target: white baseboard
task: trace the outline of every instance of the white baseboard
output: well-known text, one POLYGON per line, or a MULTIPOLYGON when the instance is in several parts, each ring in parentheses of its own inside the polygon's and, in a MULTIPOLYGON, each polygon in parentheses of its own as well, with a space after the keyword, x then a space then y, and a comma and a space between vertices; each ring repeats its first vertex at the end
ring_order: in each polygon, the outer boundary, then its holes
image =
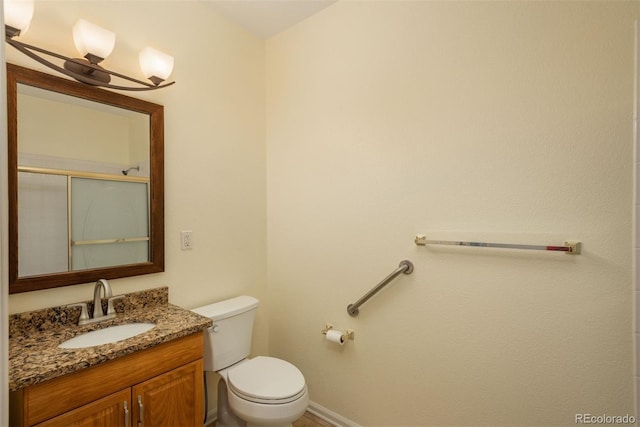
MULTIPOLYGON (((310 400, 307 410, 314 415, 332 424, 337 427, 361 427, 360 425, 310 400)), ((217 409, 213 409, 209 411, 208 410, 206 419, 205 426, 211 425, 217 418, 217 409)))
POLYGON ((314 415, 332 424, 337 427, 362 427, 353 421, 346 418, 310 400, 309 405, 307 410, 314 415))

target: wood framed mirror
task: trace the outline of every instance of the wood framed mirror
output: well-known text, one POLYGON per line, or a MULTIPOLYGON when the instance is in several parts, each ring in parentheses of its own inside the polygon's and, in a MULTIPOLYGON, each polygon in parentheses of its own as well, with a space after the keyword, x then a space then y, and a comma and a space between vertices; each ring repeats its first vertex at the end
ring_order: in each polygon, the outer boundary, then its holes
POLYGON ((112 279, 164 271, 164 111, 163 106, 7 63, 9 232, 9 293, 17 293, 96 281, 101 278, 112 279))

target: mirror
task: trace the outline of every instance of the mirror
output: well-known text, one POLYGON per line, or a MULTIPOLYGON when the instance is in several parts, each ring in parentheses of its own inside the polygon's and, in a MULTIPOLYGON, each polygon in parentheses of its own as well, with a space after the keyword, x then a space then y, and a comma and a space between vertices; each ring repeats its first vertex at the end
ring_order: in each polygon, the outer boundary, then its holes
POLYGON ((7 63, 9 207, 9 293, 16 293, 95 281, 101 278, 110 279, 164 271, 164 231, 163 130, 164 118, 162 106, 7 63))

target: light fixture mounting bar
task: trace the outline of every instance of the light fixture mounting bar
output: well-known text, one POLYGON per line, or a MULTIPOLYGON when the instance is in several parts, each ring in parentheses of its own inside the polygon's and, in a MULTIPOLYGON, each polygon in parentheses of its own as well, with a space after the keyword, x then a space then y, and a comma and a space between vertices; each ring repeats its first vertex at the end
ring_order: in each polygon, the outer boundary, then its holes
POLYGON ((5 24, 5 35, 7 39, 20 35, 21 31, 20 29, 5 24))
POLYGON ((14 48, 41 64, 81 82, 92 85, 119 90, 136 91, 145 91, 163 88, 174 84, 176 82, 171 82, 163 84, 154 84, 136 79, 117 72, 111 71, 88 62, 68 57, 64 55, 21 42, 11 38, 10 33, 14 33, 13 28, 5 25, 5 32, 7 36, 5 41, 14 48), (90 74, 79 73, 63 68, 44 58, 36 54, 35 52, 41 53, 52 57, 73 63, 83 67, 114 76, 142 86, 142 87, 116 85, 106 82, 98 80, 92 78, 90 74))

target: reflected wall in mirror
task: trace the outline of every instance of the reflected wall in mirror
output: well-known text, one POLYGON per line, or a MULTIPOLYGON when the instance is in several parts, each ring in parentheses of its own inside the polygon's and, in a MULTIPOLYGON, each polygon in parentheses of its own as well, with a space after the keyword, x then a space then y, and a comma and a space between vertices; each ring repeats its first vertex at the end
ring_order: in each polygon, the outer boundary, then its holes
POLYGON ((9 194, 10 294, 94 281, 100 278, 116 278, 164 271, 163 132, 163 110, 162 106, 13 65, 7 63, 9 157, 9 194))

